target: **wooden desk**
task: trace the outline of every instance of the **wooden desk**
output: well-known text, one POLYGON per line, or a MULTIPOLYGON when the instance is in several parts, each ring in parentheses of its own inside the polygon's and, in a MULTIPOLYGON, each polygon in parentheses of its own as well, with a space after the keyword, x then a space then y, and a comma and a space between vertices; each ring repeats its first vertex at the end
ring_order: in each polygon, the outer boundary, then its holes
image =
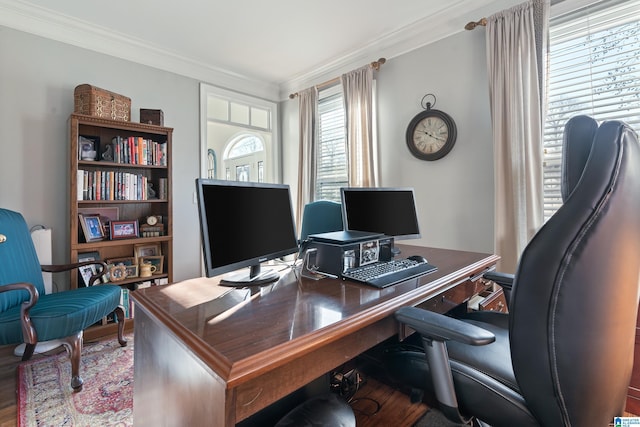
POLYGON ((179 426, 192 425, 231 426, 397 333, 399 328, 392 315, 399 307, 423 305, 430 309, 446 311, 449 301, 457 293, 455 289, 473 286, 484 271, 493 268, 498 259, 496 255, 399 245, 403 258, 415 254, 422 255, 439 268, 436 272, 380 290, 352 282, 330 279, 318 280, 298 279, 291 270, 283 271, 281 280, 267 287, 252 289, 230 289, 217 285, 218 279, 195 279, 164 286, 142 289, 131 294, 135 302, 134 421, 135 426, 179 426))

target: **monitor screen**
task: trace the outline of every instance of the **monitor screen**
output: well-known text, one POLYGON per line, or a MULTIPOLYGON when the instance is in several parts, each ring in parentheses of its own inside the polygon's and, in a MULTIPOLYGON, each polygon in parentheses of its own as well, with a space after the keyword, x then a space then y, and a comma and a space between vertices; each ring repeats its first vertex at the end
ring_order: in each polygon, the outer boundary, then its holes
POLYGON ((208 179, 197 179, 196 184, 202 242, 207 278, 231 272, 235 273, 224 276, 221 283, 229 285, 258 285, 279 279, 277 272, 260 271, 260 263, 296 252, 298 248, 289 185, 229 181, 208 179), (235 271, 249 266, 250 271, 235 271))
POLYGON ((410 188, 381 188, 377 187, 365 188, 346 187, 341 189, 341 195, 344 226, 344 230, 373 232, 382 233, 395 239, 421 238, 420 233, 415 203, 414 190, 410 188))

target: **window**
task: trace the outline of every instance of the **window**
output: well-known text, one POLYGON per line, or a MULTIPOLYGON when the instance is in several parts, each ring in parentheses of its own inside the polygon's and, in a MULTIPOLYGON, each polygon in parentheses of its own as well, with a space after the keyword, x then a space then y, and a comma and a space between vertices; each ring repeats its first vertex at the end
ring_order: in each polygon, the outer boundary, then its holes
POLYGON ((265 147, 262 139, 258 134, 246 133, 242 133, 229 141, 225 148, 223 160, 226 170, 226 179, 241 181, 264 182, 264 169, 265 147))
POLYGON ((201 176, 235 180, 239 179, 263 182, 277 182, 281 181, 280 148, 278 141, 278 111, 276 103, 201 83, 200 88, 201 116, 201 149, 202 155, 201 176))
POLYGON ((590 115, 600 122, 610 119, 622 119, 636 130, 640 131, 640 0, 616 1, 609 0, 600 2, 567 14, 552 18, 550 22, 549 55, 548 108, 544 134, 544 215, 546 221, 562 205, 560 187, 563 128, 567 120, 573 116, 581 114, 590 115))
POLYGON ((339 85, 320 92, 318 99, 318 132, 316 162, 315 200, 329 200, 340 201, 340 188, 348 185, 348 177, 346 144, 345 113, 343 97, 341 86, 339 85))

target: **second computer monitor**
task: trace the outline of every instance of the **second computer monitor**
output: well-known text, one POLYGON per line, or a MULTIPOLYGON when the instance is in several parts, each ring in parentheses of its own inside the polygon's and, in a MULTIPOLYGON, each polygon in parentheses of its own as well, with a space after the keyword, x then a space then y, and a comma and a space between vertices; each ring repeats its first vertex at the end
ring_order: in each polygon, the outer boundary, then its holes
POLYGON ((369 188, 343 187, 341 191, 341 196, 344 226, 344 230, 376 232, 399 239, 421 238, 413 188, 385 188, 375 187, 369 188))

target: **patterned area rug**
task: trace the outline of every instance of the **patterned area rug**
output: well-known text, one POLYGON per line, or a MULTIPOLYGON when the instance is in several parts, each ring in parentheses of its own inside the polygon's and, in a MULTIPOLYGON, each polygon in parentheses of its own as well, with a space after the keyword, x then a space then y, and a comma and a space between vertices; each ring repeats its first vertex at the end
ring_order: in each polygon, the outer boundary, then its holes
POLYGON ((83 391, 74 394, 70 386, 71 369, 69 360, 65 351, 55 355, 36 359, 18 365, 18 427, 45 426, 133 426, 133 335, 129 333, 126 337, 129 344, 125 347, 120 347, 115 337, 92 343, 84 343, 80 372, 84 382, 83 391))

